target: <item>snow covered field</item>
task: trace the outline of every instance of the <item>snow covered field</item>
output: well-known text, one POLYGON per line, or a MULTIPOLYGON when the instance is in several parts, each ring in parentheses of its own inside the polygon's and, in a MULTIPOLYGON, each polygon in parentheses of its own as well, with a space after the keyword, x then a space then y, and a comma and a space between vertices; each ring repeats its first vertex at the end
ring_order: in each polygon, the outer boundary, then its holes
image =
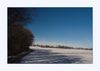
POLYGON ((69 49, 55 48, 47 48, 35 47, 31 46, 30 48, 34 50, 36 50, 32 52, 25 56, 21 59, 21 63, 28 64, 26 63, 31 64, 89 64, 93 63, 93 55, 92 50, 88 50, 76 49, 69 49))

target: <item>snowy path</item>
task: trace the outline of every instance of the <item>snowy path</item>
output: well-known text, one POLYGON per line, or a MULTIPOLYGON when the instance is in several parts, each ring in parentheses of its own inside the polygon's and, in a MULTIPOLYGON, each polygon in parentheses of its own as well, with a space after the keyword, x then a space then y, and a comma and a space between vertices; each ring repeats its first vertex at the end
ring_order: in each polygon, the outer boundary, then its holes
POLYGON ((31 47, 29 48, 36 50, 32 52, 22 58, 21 61, 22 65, 23 63, 26 64, 88 64, 92 63, 92 50, 86 50, 72 49, 68 49, 54 48, 45 48, 35 47, 31 47))

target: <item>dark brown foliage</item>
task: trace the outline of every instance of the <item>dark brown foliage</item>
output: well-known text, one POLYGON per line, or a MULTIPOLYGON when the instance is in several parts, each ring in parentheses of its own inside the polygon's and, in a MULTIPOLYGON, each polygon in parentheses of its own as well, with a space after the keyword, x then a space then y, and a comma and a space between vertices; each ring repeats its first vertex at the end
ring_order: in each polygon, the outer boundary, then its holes
POLYGON ((25 28, 24 29, 24 25, 25 25, 31 21, 32 21, 32 16, 36 15, 35 14, 35 9, 27 8, 8 8, 8 56, 18 55, 19 54, 25 51, 29 50, 29 46, 32 44, 34 37, 32 33, 32 32, 25 28))
POLYGON ((31 32, 30 31, 26 29, 22 26, 18 24, 13 24, 7 29, 9 29, 8 32, 8 55, 16 55, 24 51, 28 50, 30 45, 31 45, 33 40, 33 36, 31 32))

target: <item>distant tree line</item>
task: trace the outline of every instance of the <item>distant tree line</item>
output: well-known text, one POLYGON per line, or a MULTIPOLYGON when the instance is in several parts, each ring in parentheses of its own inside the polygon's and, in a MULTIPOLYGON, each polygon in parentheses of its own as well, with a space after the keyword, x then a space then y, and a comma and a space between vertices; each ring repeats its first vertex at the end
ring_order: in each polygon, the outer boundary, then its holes
POLYGON ((46 48, 64 48, 69 49, 73 49, 73 47, 61 45, 54 46, 50 45, 40 45, 36 44, 32 46, 36 46, 46 48))
POLYGON ((29 50, 29 46, 31 45, 34 40, 34 36, 31 31, 24 27, 28 23, 32 21, 32 16, 35 16, 35 9, 29 8, 8 8, 8 56, 12 56, 20 54, 22 52, 29 50))
POLYGON ((43 45, 35 44, 32 46, 36 46, 44 48, 58 48, 71 49, 78 49, 89 50, 93 50, 93 48, 84 48, 80 47, 79 49, 77 46, 77 48, 69 46, 59 45, 55 46, 49 45, 43 45))

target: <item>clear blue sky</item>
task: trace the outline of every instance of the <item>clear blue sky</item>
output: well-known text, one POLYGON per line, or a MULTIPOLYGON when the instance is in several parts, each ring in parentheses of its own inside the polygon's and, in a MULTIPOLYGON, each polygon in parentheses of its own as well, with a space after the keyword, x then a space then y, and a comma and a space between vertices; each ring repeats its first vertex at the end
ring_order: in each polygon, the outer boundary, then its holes
POLYGON ((26 26, 26 27, 32 31, 35 37, 35 43, 42 44, 51 44, 49 45, 54 44, 65 45, 77 47, 87 47, 91 48, 92 46, 92 39, 93 41, 92 36, 92 8, 36 8, 37 15, 34 19, 31 23, 33 23, 26 26))

